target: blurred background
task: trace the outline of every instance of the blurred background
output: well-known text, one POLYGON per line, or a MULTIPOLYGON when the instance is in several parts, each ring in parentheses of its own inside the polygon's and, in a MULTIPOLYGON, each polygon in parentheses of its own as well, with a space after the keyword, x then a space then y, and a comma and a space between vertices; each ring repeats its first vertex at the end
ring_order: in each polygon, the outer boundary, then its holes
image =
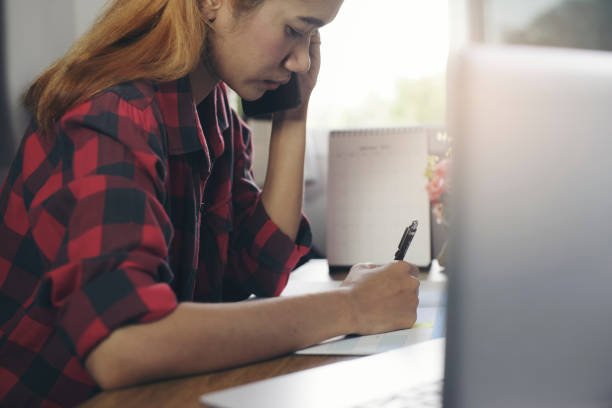
MULTIPOLYGON (((427 0, 346 0, 336 20, 322 31, 322 67, 317 88, 313 94, 309 114, 309 132, 306 171, 305 210, 313 225, 315 255, 325 256, 326 194, 328 135, 331 129, 427 125, 444 130, 446 95, 446 61, 449 50, 474 42, 579 48, 612 51, 612 0, 427 0)), ((9 165, 27 124, 28 116, 20 102, 22 94, 35 76, 66 51, 74 40, 86 30, 104 5, 104 0, 2 0, 0 11, 0 180, 4 180, 9 165)), ((254 166, 258 183, 263 183, 269 133, 269 121, 252 121, 256 156, 254 166)), ((445 239, 443 229, 433 224, 432 253, 437 253, 445 239)), ((432 154, 442 154, 448 146, 432 136, 430 148, 432 154)))

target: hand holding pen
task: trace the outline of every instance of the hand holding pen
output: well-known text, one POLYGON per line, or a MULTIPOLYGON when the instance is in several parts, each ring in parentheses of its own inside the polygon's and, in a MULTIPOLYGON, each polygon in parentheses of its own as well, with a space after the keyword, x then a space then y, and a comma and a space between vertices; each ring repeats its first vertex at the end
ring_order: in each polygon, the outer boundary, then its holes
POLYGON ((392 262, 384 265, 376 265, 368 263, 357 264, 352 267, 341 286, 346 287, 352 299, 354 314, 357 318, 353 319, 357 326, 350 332, 358 334, 371 334, 392 331, 411 327, 416 322, 417 314, 419 281, 418 279, 419 271, 416 266, 405 262, 397 262, 403 260, 417 229, 418 223, 415 219, 405 230, 394 258, 396 262, 392 262))

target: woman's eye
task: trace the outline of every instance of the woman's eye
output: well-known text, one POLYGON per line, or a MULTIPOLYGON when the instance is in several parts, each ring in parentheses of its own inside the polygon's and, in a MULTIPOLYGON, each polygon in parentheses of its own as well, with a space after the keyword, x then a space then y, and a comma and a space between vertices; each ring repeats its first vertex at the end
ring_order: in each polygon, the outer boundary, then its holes
POLYGON ((300 38, 304 37, 304 34, 296 30, 292 27, 288 25, 286 30, 288 35, 295 38, 300 38))

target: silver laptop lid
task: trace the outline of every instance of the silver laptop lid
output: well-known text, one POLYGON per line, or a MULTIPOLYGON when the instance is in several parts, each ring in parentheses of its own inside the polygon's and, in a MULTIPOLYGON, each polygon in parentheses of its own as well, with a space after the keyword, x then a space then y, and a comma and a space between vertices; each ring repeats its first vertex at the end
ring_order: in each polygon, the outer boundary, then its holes
POLYGON ((206 407, 235 408, 340 408, 363 407, 370 401, 394 394, 409 387, 420 387, 441 380, 443 373, 444 338, 440 338, 378 354, 301 371, 203 395, 199 402, 206 407))
POLYGON ((454 212, 451 242, 446 364, 445 402, 448 407, 612 407, 612 260, 612 232, 609 219, 612 211, 612 53, 539 48, 477 47, 461 51, 449 59, 449 135, 454 138, 456 163, 451 208, 454 212))

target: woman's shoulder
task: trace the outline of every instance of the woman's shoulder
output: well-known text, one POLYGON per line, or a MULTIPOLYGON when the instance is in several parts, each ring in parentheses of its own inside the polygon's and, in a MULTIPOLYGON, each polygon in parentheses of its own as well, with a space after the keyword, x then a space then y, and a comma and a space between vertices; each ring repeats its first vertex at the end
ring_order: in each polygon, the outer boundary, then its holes
POLYGON ((155 81, 146 79, 137 79, 120 83, 108 88, 97 95, 99 97, 106 95, 113 95, 135 107, 141 109, 147 108, 154 100, 155 95, 158 90, 158 85, 155 81))
POLYGON ((81 145, 94 138, 100 143, 112 144, 118 142, 135 151, 144 151, 153 150, 162 155, 166 144, 165 137, 162 131, 162 120, 156 106, 156 92, 158 85, 155 81, 147 80, 132 80, 115 85, 108 88, 70 109, 59 119, 55 133, 69 139, 77 146, 81 145))
POLYGON ((159 120, 156 110, 150 107, 155 103, 158 86, 154 80, 137 79, 117 84, 107 88, 71 108, 63 114, 59 121, 59 126, 65 128, 76 123, 85 123, 95 130, 97 124, 113 125, 122 122, 122 118, 127 118, 135 124, 140 124, 149 129, 156 124, 159 120))

